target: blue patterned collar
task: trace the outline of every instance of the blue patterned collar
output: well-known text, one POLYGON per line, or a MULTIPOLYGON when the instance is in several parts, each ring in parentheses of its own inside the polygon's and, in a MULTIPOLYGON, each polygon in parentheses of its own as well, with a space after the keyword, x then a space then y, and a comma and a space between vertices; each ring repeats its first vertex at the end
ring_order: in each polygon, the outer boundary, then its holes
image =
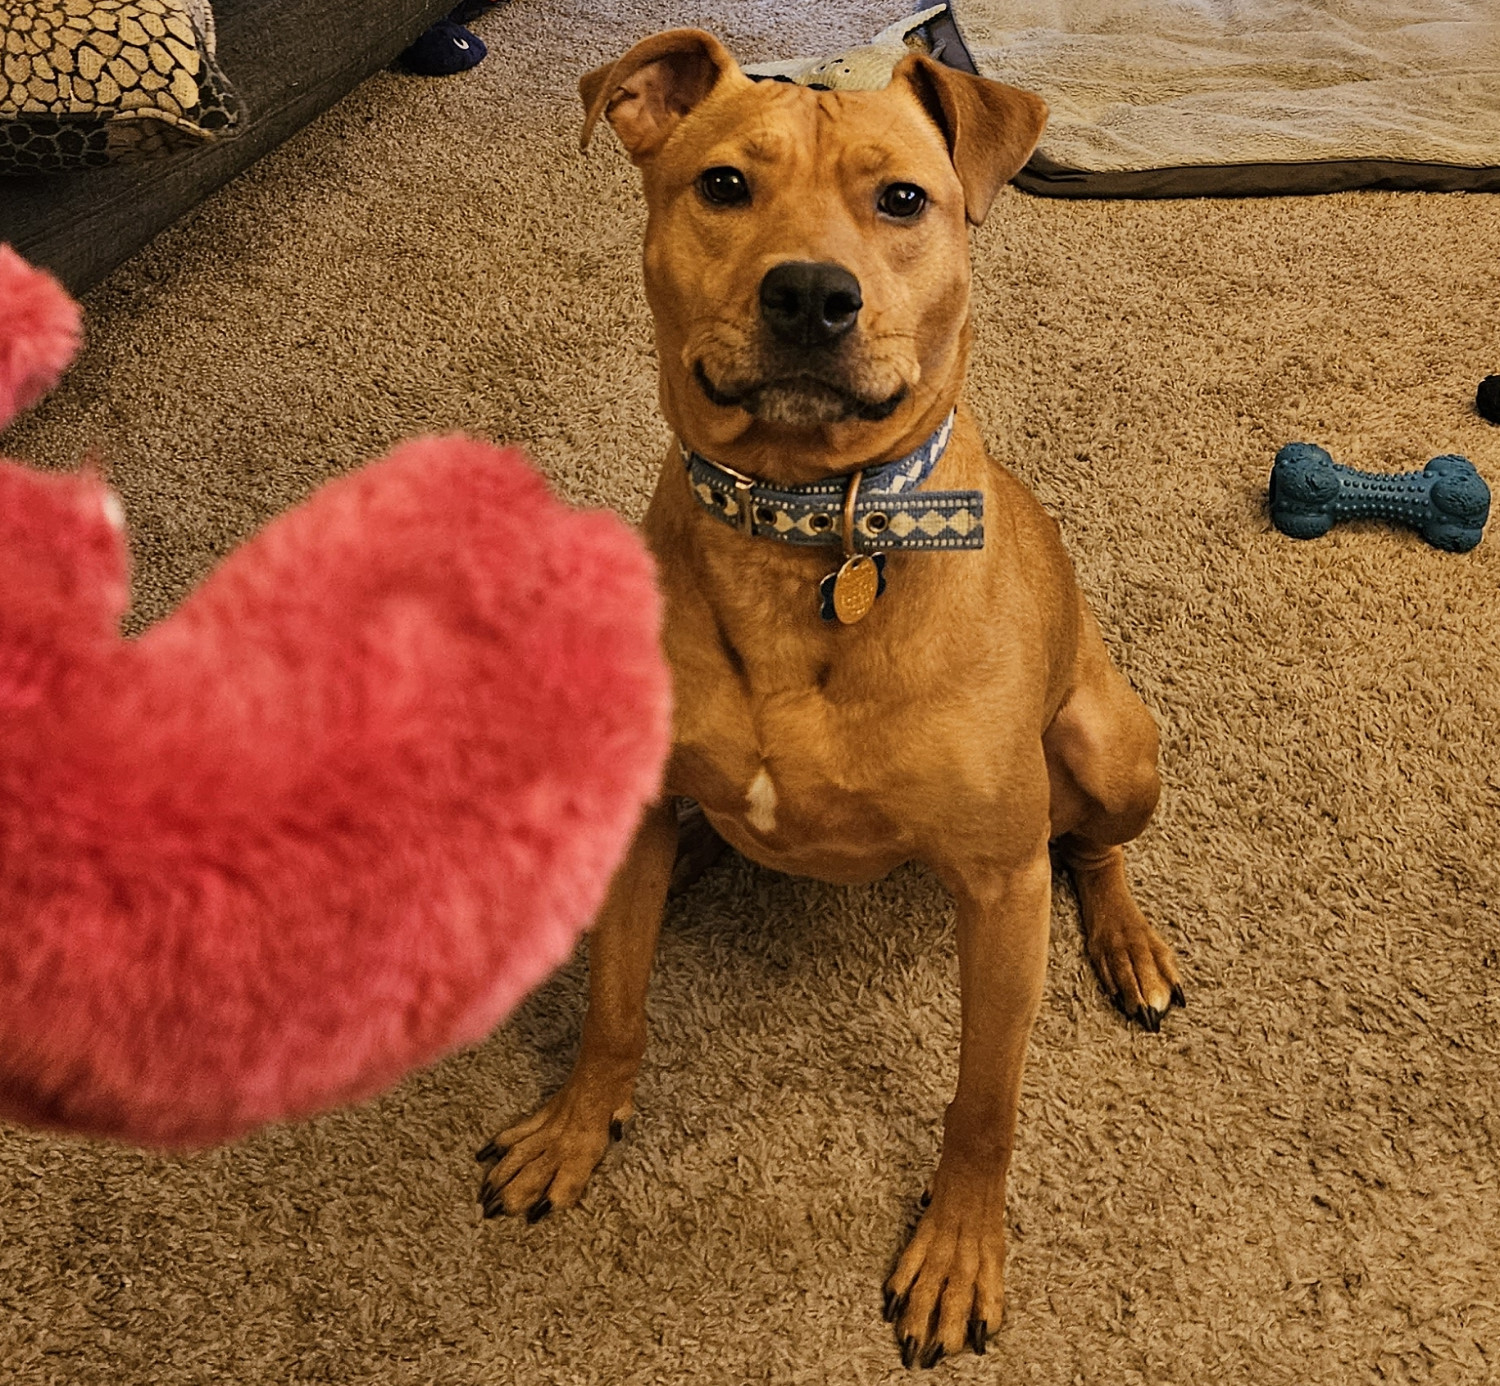
POLYGON ((894 550, 970 550, 983 548, 983 494, 978 491, 922 491, 918 489, 943 455, 951 437, 956 411, 951 411, 938 428, 921 446, 901 458, 849 475, 837 475, 801 486, 775 487, 681 448, 693 492, 700 505, 715 517, 749 535, 775 539, 795 545, 843 546, 855 552, 894 550), (847 504, 852 499, 851 524, 844 524, 847 504))

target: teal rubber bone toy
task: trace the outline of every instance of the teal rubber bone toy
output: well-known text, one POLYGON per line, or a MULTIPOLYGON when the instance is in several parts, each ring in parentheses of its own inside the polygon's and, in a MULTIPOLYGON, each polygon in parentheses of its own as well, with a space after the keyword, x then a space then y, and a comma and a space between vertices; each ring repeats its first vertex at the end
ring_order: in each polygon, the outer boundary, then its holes
POLYGON ((1270 481, 1269 504, 1272 521, 1280 531, 1300 540, 1321 537, 1339 520, 1375 518, 1415 528, 1431 546, 1454 552, 1466 552, 1479 544, 1490 509, 1490 490, 1469 460, 1456 454, 1434 457, 1422 471, 1397 474, 1366 473, 1334 462, 1323 448, 1307 443, 1289 443, 1276 454, 1270 481))

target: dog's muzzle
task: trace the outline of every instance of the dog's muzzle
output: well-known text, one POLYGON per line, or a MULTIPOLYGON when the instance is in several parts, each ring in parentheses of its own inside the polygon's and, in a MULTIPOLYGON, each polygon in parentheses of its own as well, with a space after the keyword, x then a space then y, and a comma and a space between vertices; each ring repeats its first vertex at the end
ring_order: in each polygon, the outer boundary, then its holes
POLYGON ((856 330, 864 304, 859 281, 849 270, 833 262, 786 261, 772 267, 763 277, 758 292, 760 328, 752 362, 739 363, 741 371, 749 365, 749 379, 712 379, 701 358, 692 364, 693 377, 711 404, 739 408, 764 421, 789 426, 810 426, 850 420, 881 421, 891 416, 907 395, 906 385, 875 395, 861 385, 856 330))

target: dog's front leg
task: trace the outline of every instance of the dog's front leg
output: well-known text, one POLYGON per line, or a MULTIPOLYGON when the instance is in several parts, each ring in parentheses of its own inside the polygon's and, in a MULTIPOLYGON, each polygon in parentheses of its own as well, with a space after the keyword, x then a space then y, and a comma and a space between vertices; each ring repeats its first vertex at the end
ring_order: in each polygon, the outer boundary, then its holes
POLYGON ((962 1026, 958 1086, 945 1118, 942 1154, 930 1188, 930 1202, 886 1285, 886 1317, 895 1323, 904 1365, 929 1365, 969 1344, 979 1353, 1001 1318, 1005 1245, 1005 1185, 1015 1134, 1024 1055, 1042 993, 1048 947, 1051 870, 1044 843, 1035 857, 1007 871, 946 873, 957 900, 962 1026))
POLYGON ((596 1165, 631 1113, 634 1084, 646 1044, 645 1003, 667 888, 677 850, 678 828, 673 799, 665 798, 647 810, 626 859, 616 873, 588 942, 589 997, 578 1057, 564 1086, 532 1116, 496 1136, 477 1156, 489 1165, 479 1193, 487 1216, 525 1211, 530 1222, 575 1202, 596 1165))

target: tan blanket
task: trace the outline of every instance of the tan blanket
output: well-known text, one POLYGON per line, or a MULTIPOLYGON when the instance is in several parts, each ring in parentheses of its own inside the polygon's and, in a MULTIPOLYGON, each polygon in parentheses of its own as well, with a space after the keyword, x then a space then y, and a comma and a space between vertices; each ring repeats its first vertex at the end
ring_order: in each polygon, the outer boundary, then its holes
POLYGON ((1494 0, 958 0, 958 20, 983 73, 1042 93, 1053 106, 1050 125, 1023 187, 1050 180, 1083 192, 1312 191, 1352 186, 1500 188, 1500 7, 1494 0))

